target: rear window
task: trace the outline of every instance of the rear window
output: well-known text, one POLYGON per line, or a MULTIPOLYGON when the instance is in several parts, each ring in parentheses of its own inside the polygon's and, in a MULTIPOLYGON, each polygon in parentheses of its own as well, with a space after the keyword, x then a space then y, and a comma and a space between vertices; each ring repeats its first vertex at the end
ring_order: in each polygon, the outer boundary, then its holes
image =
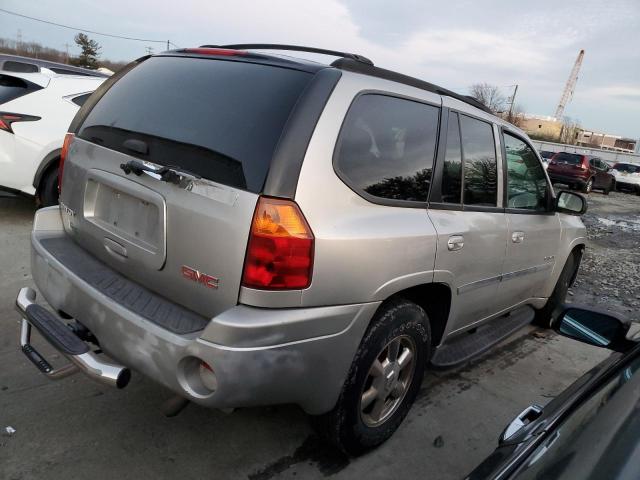
POLYGON ((152 57, 131 70, 115 83, 88 114, 78 132, 80 138, 157 164, 176 166, 216 182, 258 193, 262 190, 274 151, 290 113, 299 96, 313 75, 296 70, 244 62, 182 57, 152 57), (122 143, 130 139, 139 140, 147 144, 147 154, 127 150, 122 143))
POLYGON ((41 89, 41 87, 33 83, 20 78, 8 75, 0 75, 0 105, 8 102, 27 94, 41 89))
POLYGON ((582 155, 562 152, 556 154, 553 158, 554 161, 558 162, 571 164, 575 165, 579 165, 582 163, 583 157, 582 155))

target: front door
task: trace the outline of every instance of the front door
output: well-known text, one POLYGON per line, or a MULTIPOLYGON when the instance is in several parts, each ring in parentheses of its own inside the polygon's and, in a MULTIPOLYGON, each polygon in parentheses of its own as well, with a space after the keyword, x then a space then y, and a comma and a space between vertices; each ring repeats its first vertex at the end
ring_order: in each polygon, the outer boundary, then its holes
POLYGON ((506 217, 508 229, 507 250, 498 296, 504 308, 508 308, 532 298, 544 296, 544 286, 557 260, 556 255, 559 247, 561 230, 558 214, 554 213, 550 203, 550 188, 541 163, 531 147, 523 138, 505 131, 503 135, 504 152, 506 159, 506 217))

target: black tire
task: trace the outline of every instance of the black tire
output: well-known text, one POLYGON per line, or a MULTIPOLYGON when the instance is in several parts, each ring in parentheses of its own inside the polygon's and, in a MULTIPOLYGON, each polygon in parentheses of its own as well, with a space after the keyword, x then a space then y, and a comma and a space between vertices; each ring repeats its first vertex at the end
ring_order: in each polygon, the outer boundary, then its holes
POLYGON ((603 192, 604 195, 609 195, 609 193, 613 190, 615 190, 615 181, 613 180, 612 179, 609 185, 609 186, 604 189, 603 192))
POLYGON ((582 187, 581 191, 584 193, 588 194, 592 191, 593 187, 593 178, 590 178, 582 187))
POLYGON ((353 361, 339 398, 333 410, 325 414, 312 417, 312 423, 321 436, 336 447, 349 455, 356 456, 362 454, 386 441, 397 429, 409 411, 421 386, 426 363, 430 357, 431 343, 431 335, 428 317, 425 311, 419 306, 402 298, 390 301, 377 312, 362 340, 353 361), (371 379, 370 372, 375 361, 384 356, 386 347, 396 338, 401 338, 405 341, 414 342, 415 352, 413 358, 412 375, 402 396, 387 418, 381 419, 381 423, 373 426, 367 424, 364 418, 367 414, 361 410, 361 400, 367 384, 371 379))
POLYGON ((554 289, 545 306, 538 310, 536 312, 533 324, 545 328, 549 328, 556 310, 564 304, 568 290, 576 276, 580 264, 581 252, 572 252, 568 257, 554 289))
POLYGON ((58 203, 58 198, 59 194, 58 189, 58 167, 53 165, 44 175, 40 182, 40 187, 37 193, 38 203, 40 207, 45 207, 59 204, 58 203))
POLYGON ((638 196, 640 196, 640 186, 637 186, 635 190, 635 194, 638 196))

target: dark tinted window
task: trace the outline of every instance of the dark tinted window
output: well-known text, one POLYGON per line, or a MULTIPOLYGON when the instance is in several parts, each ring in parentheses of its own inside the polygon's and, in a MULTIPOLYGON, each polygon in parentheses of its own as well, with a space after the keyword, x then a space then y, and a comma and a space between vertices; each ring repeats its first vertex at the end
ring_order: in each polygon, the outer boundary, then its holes
POLYGON ((496 206, 497 198, 497 164, 492 124, 461 115, 460 117, 462 146, 464 158, 464 204, 469 205, 496 206))
POLYGON ((353 187, 374 196, 388 199, 426 202, 430 183, 437 135, 439 108, 409 100, 388 96, 368 94, 359 97, 354 103, 349 111, 342 130, 337 153, 337 168, 353 187))
POLYGON ((556 152, 540 150, 540 153, 541 157, 545 159, 550 159, 555 153, 556 152))
POLYGON ((22 79, 8 75, 0 75, 0 104, 5 103, 42 88, 42 87, 22 79))
POLYGON ((565 163, 569 164, 578 165, 582 163, 583 157, 582 155, 569 153, 565 152, 560 152, 554 156, 553 160, 560 163, 565 163))
POLYGON ((3 70, 24 73, 36 73, 40 71, 40 69, 37 65, 29 63, 13 61, 5 61, 3 65, 3 70))
POLYGON ((78 133, 81 138, 158 164, 178 166, 214 181, 255 192, 262 190, 272 156, 290 112, 312 75, 301 71, 237 61, 176 57, 152 57, 129 71, 112 86, 86 117, 78 133), (122 143, 130 138, 147 143, 149 153, 141 154, 127 150, 122 143))
POLYGON ((640 165, 627 164, 623 163, 616 163, 613 168, 618 171, 621 172, 636 173, 640 173, 640 165))
POLYGON ((448 121, 447 142, 445 158, 443 167, 442 188, 442 201, 448 203, 461 203, 462 173, 462 164, 460 134, 458 117, 458 113, 451 113, 448 121))
POLYGON ((533 150, 523 141, 511 135, 504 133, 504 139, 507 162, 507 182, 508 208, 514 208, 541 211, 546 211, 547 188, 548 187, 544 170, 533 150))
POLYGON ((72 101, 74 103, 79 106, 82 106, 89 97, 91 94, 92 93, 88 93, 86 94, 80 95, 73 98, 72 101))

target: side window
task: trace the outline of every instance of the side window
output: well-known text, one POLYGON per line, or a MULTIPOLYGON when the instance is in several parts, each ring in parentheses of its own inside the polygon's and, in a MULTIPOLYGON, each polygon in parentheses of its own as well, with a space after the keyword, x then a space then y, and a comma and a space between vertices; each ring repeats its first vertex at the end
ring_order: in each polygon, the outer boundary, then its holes
POLYGON ((73 98, 72 97, 72 102, 79 106, 85 105, 84 104, 89 97, 90 97, 91 93, 87 93, 87 94, 80 95, 73 98))
POLYGON ((589 163, 591 167, 595 168, 597 167, 596 160, 597 159, 593 158, 589 160, 589 163))
POLYGON ((546 211, 546 202, 548 186, 543 168, 532 149, 523 141, 505 132, 504 139, 507 163, 507 180, 508 208, 513 208, 540 211, 546 211))
POLYGON ((442 184, 441 188, 442 196, 442 201, 446 203, 461 203, 462 175, 462 161, 459 122, 457 113, 451 112, 448 121, 447 142, 442 177, 442 184))
POLYGON ((346 117, 340 137, 336 154, 336 168, 353 188, 377 197, 387 199, 426 202, 430 185, 438 128, 439 108, 406 99, 376 94, 365 94, 357 98, 346 117))
POLYGON ((497 163, 492 124, 461 115, 460 120, 462 148, 464 163, 464 205, 497 206, 497 163))

